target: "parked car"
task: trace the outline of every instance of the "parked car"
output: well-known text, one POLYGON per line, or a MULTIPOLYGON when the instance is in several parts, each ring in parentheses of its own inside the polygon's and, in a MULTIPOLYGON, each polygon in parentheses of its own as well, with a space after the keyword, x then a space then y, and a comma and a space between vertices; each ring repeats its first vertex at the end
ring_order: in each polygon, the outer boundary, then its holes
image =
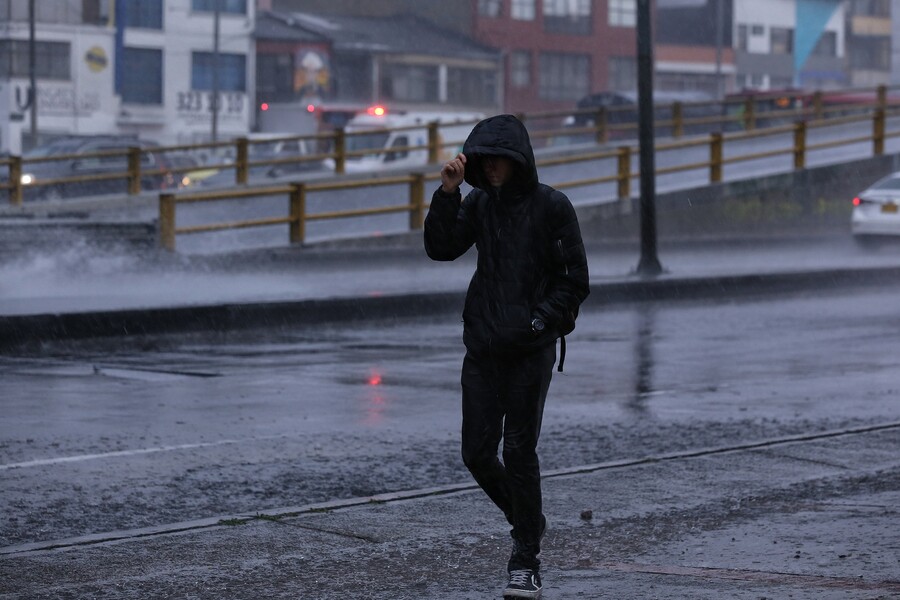
POLYGON ((146 174, 141 177, 141 190, 164 189, 175 185, 170 165, 155 143, 135 138, 116 136, 72 136, 58 139, 36 148, 24 154, 21 179, 24 201, 35 200, 60 199, 81 196, 117 193, 128 193, 128 181, 124 175, 128 168, 127 149, 135 145, 141 148, 141 170, 147 172, 165 169, 164 173, 146 174), (43 181, 83 176, 92 177, 105 174, 123 174, 118 177, 42 185, 43 181), (118 152, 107 156, 94 156, 93 153, 118 152), (34 159, 61 157, 57 160, 34 161, 34 159))
POLYGON ((853 199, 853 209, 851 219, 851 230, 854 237, 860 244, 866 244, 892 238, 900 239, 900 172, 895 172, 872 185, 853 199))
MULTIPOLYGON (((274 160, 279 162, 272 164, 263 164, 251 165, 248 170, 248 183, 256 183, 287 176, 329 169, 326 160, 289 160, 312 155, 314 146, 312 140, 302 139, 282 139, 292 134, 253 133, 247 136, 250 143, 248 149, 248 159, 250 163, 274 160)), ((223 168, 218 172, 203 179, 199 184, 205 187, 227 187, 235 184, 236 177, 234 168, 223 168)))

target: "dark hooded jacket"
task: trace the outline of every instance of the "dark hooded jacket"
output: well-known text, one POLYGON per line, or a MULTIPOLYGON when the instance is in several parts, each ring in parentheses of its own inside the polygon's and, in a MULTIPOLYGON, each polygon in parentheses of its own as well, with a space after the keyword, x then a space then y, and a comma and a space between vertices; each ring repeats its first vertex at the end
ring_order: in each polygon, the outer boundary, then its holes
POLYGON ((474 244, 478 251, 477 268, 469 285, 463 313, 465 345, 470 349, 497 352, 524 353, 554 342, 574 328, 574 315, 589 292, 586 256, 575 211, 565 194, 539 182, 531 143, 525 126, 513 115, 499 115, 482 121, 474 127, 462 150, 466 157, 465 180, 474 188, 462 201, 460 191, 448 195, 439 187, 435 193, 425 222, 424 242, 427 255, 434 260, 449 261, 461 256, 474 244), (514 173, 502 188, 494 188, 484 179, 482 161, 485 156, 504 156, 514 161, 514 173), (547 325, 542 333, 533 332, 531 321, 538 317, 547 325))

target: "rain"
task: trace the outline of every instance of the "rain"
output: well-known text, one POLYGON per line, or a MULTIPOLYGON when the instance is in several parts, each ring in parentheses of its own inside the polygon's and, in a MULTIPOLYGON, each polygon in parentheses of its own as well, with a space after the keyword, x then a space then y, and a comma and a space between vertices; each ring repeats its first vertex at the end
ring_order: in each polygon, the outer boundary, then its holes
MULTIPOLYGON (((565 194, 577 217, 590 275, 590 293, 565 341, 565 370, 553 370, 538 446, 547 532, 540 545, 542 598, 893 598, 900 594, 900 542, 894 524, 900 495, 900 383, 897 359, 900 223, 894 173, 900 172, 900 71, 895 59, 896 3, 879 0, 381 0, 362 3, 310 0, 98 0, 51 2, 0 0, 0 561, 0 598, 52 598, 497 598, 504 597, 507 560, 520 539, 466 469, 460 449, 464 311, 483 245, 447 262, 431 260, 422 245, 426 214, 440 202, 441 166, 456 156, 479 120, 513 114, 527 127, 539 180, 565 194)), ((480 193, 464 181, 460 196, 480 193)))

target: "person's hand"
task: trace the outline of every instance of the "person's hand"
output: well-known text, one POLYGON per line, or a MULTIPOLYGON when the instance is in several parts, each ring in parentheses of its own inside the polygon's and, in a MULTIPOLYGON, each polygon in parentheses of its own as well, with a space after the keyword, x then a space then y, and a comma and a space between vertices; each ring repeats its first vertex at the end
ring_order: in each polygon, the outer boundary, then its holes
POLYGON ((454 194, 464 179, 466 158, 463 153, 459 153, 456 157, 444 165, 441 170, 441 175, 442 189, 446 194, 454 194))

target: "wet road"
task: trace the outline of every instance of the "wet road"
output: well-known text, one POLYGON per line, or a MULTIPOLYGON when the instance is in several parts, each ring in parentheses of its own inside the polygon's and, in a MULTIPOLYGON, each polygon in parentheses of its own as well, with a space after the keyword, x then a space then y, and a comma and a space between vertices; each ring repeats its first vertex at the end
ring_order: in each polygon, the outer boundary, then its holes
MULTIPOLYGON (((47 540, 387 492, 469 481, 458 457, 458 372, 462 356, 458 314, 441 314, 434 317, 231 334, 133 338, 46 346, 39 356, 0 356, 4 392, 0 401, 0 546, 47 540)), ((897 338, 900 328, 896 288, 874 291, 835 291, 728 302, 650 304, 585 311, 570 342, 565 375, 555 375, 546 411, 540 458, 545 470, 896 421, 900 420, 897 338)), ((900 451, 900 439, 893 429, 882 436, 900 451)))

